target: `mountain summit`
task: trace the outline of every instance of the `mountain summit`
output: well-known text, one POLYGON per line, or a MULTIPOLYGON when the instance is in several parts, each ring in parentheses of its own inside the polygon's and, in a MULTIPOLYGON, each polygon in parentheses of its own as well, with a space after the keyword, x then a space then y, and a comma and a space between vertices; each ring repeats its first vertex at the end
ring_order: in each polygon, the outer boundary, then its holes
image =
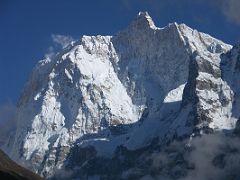
POLYGON ((132 24, 136 24, 135 25, 140 27, 138 28, 143 28, 143 26, 149 27, 153 29, 157 29, 157 28, 154 23, 152 19, 148 13, 149 12, 139 12, 138 16, 136 18, 132 23, 132 24))
POLYGON ((189 138, 199 134, 226 130, 233 131, 240 116, 239 105, 239 88, 236 83, 239 70, 239 51, 234 47, 203 33, 194 30, 184 24, 174 23, 162 28, 157 28, 147 12, 140 12, 135 20, 124 30, 113 36, 83 36, 77 41, 67 47, 50 59, 45 59, 39 62, 34 69, 30 79, 25 88, 18 104, 17 120, 18 124, 15 134, 9 141, 5 148, 11 157, 44 177, 61 177, 61 171, 72 169, 71 178, 97 176, 111 177, 110 179, 127 178, 123 165, 118 167, 112 166, 112 175, 102 169, 104 160, 113 158, 115 164, 122 162, 120 157, 128 156, 131 152, 139 152, 151 148, 154 143, 161 147, 175 139, 189 138), (90 170, 86 169, 94 156, 98 158, 90 170))

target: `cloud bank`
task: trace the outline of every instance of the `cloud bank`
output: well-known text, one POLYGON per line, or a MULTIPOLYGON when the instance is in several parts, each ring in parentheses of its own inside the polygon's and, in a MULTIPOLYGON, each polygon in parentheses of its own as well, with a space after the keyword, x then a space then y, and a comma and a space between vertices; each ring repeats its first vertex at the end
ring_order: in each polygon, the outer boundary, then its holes
POLYGON ((179 142, 179 141, 171 143, 169 146, 163 148, 163 150, 159 153, 152 154, 152 158, 153 162, 150 169, 150 172, 155 172, 156 176, 149 174, 142 178, 142 180, 159 180, 163 179, 174 180, 176 179, 181 180, 225 180, 230 179, 235 180, 240 179, 239 168, 240 170, 240 137, 232 135, 226 135, 220 132, 215 134, 206 134, 194 138, 189 142, 183 141, 179 142))

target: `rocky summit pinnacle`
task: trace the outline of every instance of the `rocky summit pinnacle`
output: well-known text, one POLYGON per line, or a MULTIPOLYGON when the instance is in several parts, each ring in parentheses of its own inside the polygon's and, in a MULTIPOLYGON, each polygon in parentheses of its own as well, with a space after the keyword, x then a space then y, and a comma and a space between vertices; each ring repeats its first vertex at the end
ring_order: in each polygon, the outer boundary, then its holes
POLYGON ((138 15, 133 23, 135 23, 137 26, 138 24, 140 29, 142 25, 143 28, 143 26, 150 27, 154 29, 156 29, 156 27, 152 19, 148 13, 149 12, 139 12, 138 15))
MULTIPOLYGON (((147 12, 140 12, 135 20, 125 30, 121 31, 114 36, 84 36, 78 41, 70 45, 50 59, 45 59, 39 62, 34 69, 30 79, 25 88, 18 104, 17 120, 18 124, 15 134, 4 147, 11 157, 26 167, 45 177, 55 177, 60 178, 60 172, 71 169, 70 178, 83 178, 93 176, 105 176, 108 172, 104 170, 104 159, 110 164, 118 163, 131 152, 142 152, 146 149, 153 148, 152 142, 161 146, 175 139, 188 138, 199 133, 226 130, 234 130, 237 121, 240 117, 240 112, 237 107, 239 103, 239 87, 234 82, 238 73, 239 51, 227 44, 208 35, 192 29, 184 24, 174 23, 162 28, 157 28, 147 12), (97 158, 92 163, 93 168, 89 170, 93 157, 97 158)), ((112 166, 110 177, 114 179, 128 177, 124 175, 126 169, 119 164, 119 168, 112 166)))

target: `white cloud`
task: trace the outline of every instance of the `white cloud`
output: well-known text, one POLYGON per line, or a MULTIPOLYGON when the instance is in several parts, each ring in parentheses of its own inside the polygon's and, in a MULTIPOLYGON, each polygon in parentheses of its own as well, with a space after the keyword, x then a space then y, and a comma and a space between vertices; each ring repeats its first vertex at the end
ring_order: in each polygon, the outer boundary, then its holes
POLYGON ((45 58, 47 58, 52 59, 50 58, 54 57, 55 53, 56 55, 55 48, 52 46, 50 46, 47 51, 47 53, 45 53, 45 58))
POLYGON ((150 172, 154 172, 160 175, 157 179, 161 180, 162 179, 197 180, 205 180, 215 179, 219 180, 234 179, 239 179, 240 177, 238 171, 240 168, 240 137, 233 135, 226 135, 221 132, 213 134, 204 134, 200 136, 195 137, 189 142, 185 140, 183 141, 175 141, 166 146, 159 152, 154 153, 150 156, 152 164, 150 167, 150 172), (176 178, 170 176, 177 172, 181 172, 180 176, 176 178), (163 175, 166 175, 166 177, 162 178, 163 175), (175 163, 178 161, 180 163, 175 163), (186 147, 186 143, 188 144, 186 147))
POLYGON ((70 43, 74 41, 74 39, 70 36, 56 34, 52 34, 51 37, 53 41, 55 44, 56 45, 60 45, 62 49, 63 48, 66 48, 70 43))
POLYGON ((46 55, 45 53, 45 58, 50 58, 50 59, 54 57, 57 51, 58 52, 60 50, 65 48, 70 44, 75 41, 71 36, 55 34, 52 34, 51 37, 53 43, 47 50, 46 55))

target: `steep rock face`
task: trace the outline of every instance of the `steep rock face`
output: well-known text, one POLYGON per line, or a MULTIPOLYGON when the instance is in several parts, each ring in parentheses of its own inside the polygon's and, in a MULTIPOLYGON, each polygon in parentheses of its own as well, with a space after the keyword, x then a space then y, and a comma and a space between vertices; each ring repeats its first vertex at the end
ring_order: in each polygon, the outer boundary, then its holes
MULTIPOLYGON (((238 80, 238 72, 237 68, 239 59, 239 51, 236 45, 232 50, 227 52, 222 50, 218 52, 222 54, 207 54, 204 52, 200 54, 197 50, 192 57, 192 60, 190 64, 189 79, 184 92, 183 96, 182 111, 179 116, 182 114, 186 113, 186 108, 190 107, 191 110, 187 112, 187 120, 185 125, 181 122, 180 126, 190 127, 190 129, 194 128, 196 133, 202 130, 205 132, 213 132, 213 130, 233 130, 240 116, 238 107, 239 103, 239 89, 237 84, 238 80)), ((180 134, 182 132, 177 132, 180 134)))
POLYGON ((231 107, 231 118, 232 118, 236 121, 237 119, 236 130, 237 131, 239 131, 239 125, 240 113, 239 109, 240 101, 239 77, 240 65, 240 46, 238 45, 237 45, 233 47, 232 50, 222 55, 221 67, 222 71, 222 78, 228 85, 231 88, 232 92, 231 107))
MULTIPOLYGON (((220 65, 222 58, 219 54, 207 54, 204 52, 200 54, 196 50, 192 57, 192 60, 190 64, 189 79, 184 92, 183 96, 182 109, 178 116, 181 116, 179 125, 180 127, 184 126, 190 129, 190 132, 194 128, 198 132, 202 130, 205 132, 211 132, 214 130, 230 130, 234 128, 237 120, 236 118, 232 116, 232 107, 233 97, 234 93, 228 83, 222 79, 222 75, 224 72, 220 65), (187 121, 183 124, 181 115, 184 115, 187 121)), ((182 135, 182 131, 178 131, 178 135, 182 135)), ((175 125, 174 129, 177 127, 175 125)), ((225 53, 224 51, 221 53, 225 53)), ((178 121, 178 117, 176 120, 178 121)))
POLYGON ((232 76, 224 74, 233 72, 225 70, 221 65, 222 59, 221 54, 229 51, 232 47, 210 36, 192 29, 183 24, 174 23, 162 28, 157 28, 148 13, 141 12, 128 28, 114 36, 84 36, 78 41, 71 44, 53 58, 40 61, 33 71, 30 81, 26 86, 18 105, 18 128, 12 142, 5 149, 11 149, 11 157, 42 175, 47 177, 52 176, 56 169, 64 168, 66 159, 72 153, 73 147, 85 148, 91 145, 98 156, 112 156, 117 147, 121 145, 133 151, 148 145, 157 137, 161 145, 176 136, 180 137, 185 135, 190 136, 196 129, 221 130, 234 128, 238 115, 232 116, 234 107, 232 98, 237 92, 228 82, 234 80, 226 78, 232 76))
POLYGON ((108 48, 111 48, 110 37, 84 37, 74 47, 70 47, 69 51, 58 55, 52 60, 45 60, 40 62, 35 69, 31 79, 19 103, 18 116, 19 127, 16 134, 17 138, 13 145, 13 153, 20 157, 24 157, 32 162, 36 166, 36 170, 43 169, 49 169, 45 165, 50 168, 63 160, 60 155, 61 153, 65 156, 70 147, 71 143, 84 134, 93 133, 112 125, 133 123, 138 120, 141 113, 141 108, 133 104, 125 88, 117 77, 111 64, 108 59, 111 52, 108 48))

